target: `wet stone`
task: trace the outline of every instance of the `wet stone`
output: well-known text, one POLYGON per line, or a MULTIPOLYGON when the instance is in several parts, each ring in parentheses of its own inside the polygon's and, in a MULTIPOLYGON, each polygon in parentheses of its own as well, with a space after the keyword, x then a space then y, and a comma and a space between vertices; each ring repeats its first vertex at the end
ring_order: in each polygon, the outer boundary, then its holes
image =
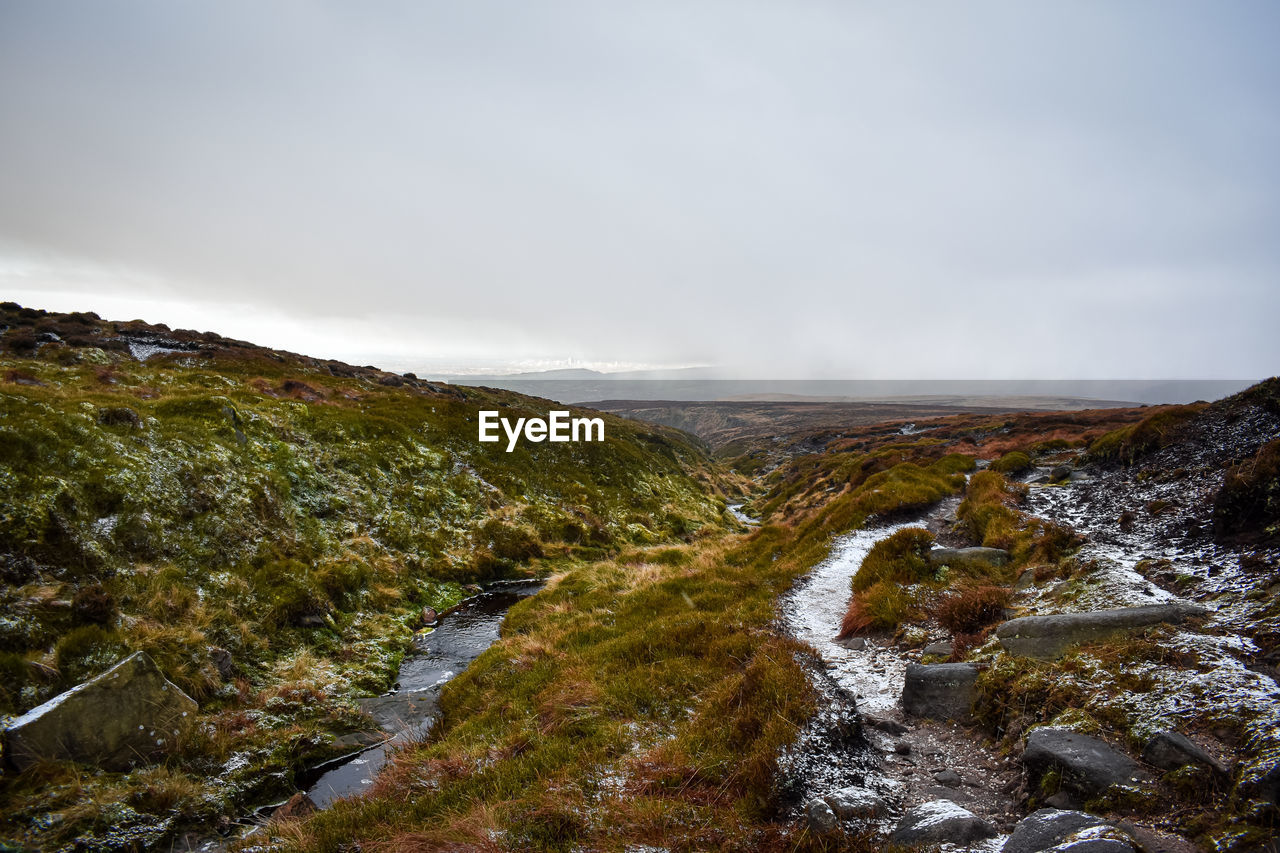
POLYGON ((943 786, 955 788, 962 784, 962 778, 958 773, 950 769, 945 769, 933 774, 934 780, 943 786))
POLYGON ((1070 646, 1160 624, 1179 624, 1192 617, 1207 614, 1206 610, 1199 606, 1184 604, 1161 604, 1077 613, 1023 617, 1005 622, 997 628, 996 634, 1004 649, 1013 654, 1045 659, 1057 658, 1070 646))
POLYGON ((1151 777, 1133 760, 1117 751, 1100 739, 1063 729, 1041 728, 1033 731, 1028 735, 1023 761, 1032 782, 1037 784, 1044 774, 1055 769, 1061 772, 1062 787, 1085 798, 1103 793, 1113 786, 1130 786, 1152 782, 1151 777))
POLYGON ((849 786, 826 796, 824 799, 839 819, 844 820, 874 817, 882 813, 886 807, 885 800, 876 792, 860 786, 849 786))
POLYGON ((837 830, 839 826, 839 821, 835 812, 825 800, 815 798, 806 804, 806 816, 810 830, 816 834, 826 834, 837 830))
POLYGON ((962 844, 991 837, 997 834, 995 828, 971 812, 949 800, 936 800, 916 807, 908 811, 897 825, 889 838, 893 844, 914 845, 949 843, 962 844))
POLYGON ((977 670, 973 664, 958 663, 927 665, 911 664, 906 667, 902 704, 904 712, 914 716, 963 722, 971 722, 977 670))
POLYGON ((1142 757, 1145 762, 1164 770, 1176 770, 1189 764, 1204 766, 1222 775, 1228 775, 1228 770, 1202 748, 1180 733, 1163 730, 1152 737, 1145 746, 1142 757))
POLYGON ((1047 808, 1036 811, 1019 822, 1001 849, 1001 853, 1041 853, 1052 850, 1068 849, 1074 853, 1133 853, 1134 848, 1122 835, 1101 818, 1082 812, 1047 808))
POLYGON ((909 729, 905 725, 898 721, 891 718, 877 715, 868 714, 862 716, 863 723, 868 726, 891 735, 900 735, 905 733, 909 729))

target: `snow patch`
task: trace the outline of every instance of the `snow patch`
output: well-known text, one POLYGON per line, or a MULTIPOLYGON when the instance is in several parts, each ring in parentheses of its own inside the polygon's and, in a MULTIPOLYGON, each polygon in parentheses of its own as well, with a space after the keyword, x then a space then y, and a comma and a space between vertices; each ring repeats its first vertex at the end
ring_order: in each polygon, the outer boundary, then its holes
POLYGON ((868 639, 863 649, 852 649, 835 640, 851 596, 851 579, 875 543, 912 524, 904 523, 871 529, 858 530, 836 539, 830 557, 818 566, 784 600, 782 610, 785 621, 793 636, 815 648, 826 663, 829 673, 840 687, 856 698, 858 709, 864 712, 888 710, 897 705, 904 682, 906 661, 895 648, 881 648, 868 639))

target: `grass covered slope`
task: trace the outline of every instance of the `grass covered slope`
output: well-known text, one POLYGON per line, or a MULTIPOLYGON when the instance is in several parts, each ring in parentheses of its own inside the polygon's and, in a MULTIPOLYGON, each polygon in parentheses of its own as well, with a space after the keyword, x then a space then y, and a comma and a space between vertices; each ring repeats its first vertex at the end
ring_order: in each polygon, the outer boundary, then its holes
POLYGON ((5 332, 0 342, 0 714, 19 714, 139 649, 150 652, 171 679, 202 703, 202 727, 156 779, 85 778, 69 765, 2 779, 10 837, 50 847, 91 825, 119 825, 102 810, 123 801, 142 823, 209 818, 290 789, 293 771, 333 752, 334 733, 366 727, 351 698, 387 688, 423 606, 442 608, 461 598, 464 583, 545 570, 529 562, 595 559, 636 544, 683 541, 724 524, 720 480, 700 445, 681 433, 608 416, 604 443, 499 445, 477 442, 477 411, 502 408, 504 416, 544 416, 555 404, 507 392, 455 388, 155 326, 109 323, 90 315, 52 315, 0 305, 5 332), (165 788, 164 808, 152 815, 148 802, 129 799, 141 784, 165 788), (25 829, 56 813, 47 834, 25 829))
POLYGON ((297 850, 387 849, 602 850, 638 843, 673 849, 794 849, 804 835, 776 819, 780 803, 776 782, 778 757, 813 711, 814 693, 795 657, 802 647, 772 632, 773 601, 807 565, 786 547, 782 532, 773 527, 753 534, 677 548, 650 548, 628 552, 615 561, 582 565, 558 577, 545 592, 514 607, 503 626, 503 638, 443 690, 445 717, 428 742, 400 755, 369 797, 342 802, 305 823, 276 827, 277 837, 297 850))

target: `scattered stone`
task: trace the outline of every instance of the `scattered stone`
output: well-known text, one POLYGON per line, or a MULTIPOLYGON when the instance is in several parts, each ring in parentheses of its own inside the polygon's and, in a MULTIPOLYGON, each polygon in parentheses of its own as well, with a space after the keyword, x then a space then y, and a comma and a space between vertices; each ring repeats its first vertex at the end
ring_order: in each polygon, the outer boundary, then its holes
POLYGON ((1045 799, 1045 805, 1056 809, 1071 810, 1077 809, 1081 806, 1080 802, 1067 791, 1061 790, 1045 799))
POLYGON ((902 696, 902 706, 905 713, 919 717, 954 720, 960 722, 973 722, 972 707, 978 670, 972 663, 949 663, 928 665, 908 664, 906 668, 904 688, 902 696))
POLYGON ((850 637, 838 642, 846 648, 852 650, 864 650, 867 646, 867 642, 865 638, 859 637, 850 637))
POLYGON ((933 774, 934 780, 943 786, 955 788, 960 786, 963 780, 959 774, 953 770, 949 769, 945 769, 933 774))
POLYGON ((328 626, 328 621, 327 614, 319 611, 309 611, 298 615, 292 621, 295 626, 301 628, 322 628, 328 626))
POLYGON ((439 615, 434 608, 427 606, 422 609, 420 616, 420 621, 423 626, 433 626, 439 621, 439 615))
POLYGON ((1142 853, 1200 853, 1200 848, 1190 841, 1167 832, 1158 831, 1144 826, 1138 825, 1126 820, 1116 821, 1115 826, 1134 839, 1142 853))
POLYGON ((1202 748, 1181 734, 1170 731, 1162 731, 1153 736, 1144 748, 1142 759, 1149 764, 1167 771, 1176 770, 1189 764, 1196 764, 1206 767, 1223 776, 1229 775, 1229 770, 1202 748))
POLYGON ((133 408, 122 406, 104 407, 98 410, 97 417, 99 423, 110 426, 124 426, 135 429, 141 428, 142 422, 138 413, 133 408))
POLYGON ((1135 853, 1135 848, 1126 836, 1109 823, 1093 815, 1077 811, 1067 811, 1047 808, 1036 811, 1019 822, 1001 849, 1001 853, 1040 853, 1069 850, 1073 853, 1135 853))
POLYGON ((928 557, 930 565, 936 568, 946 565, 954 567, 959 566, 995 567, 1005 566, 1009 559, 1009 554, 1007 550, 987 547, 967 547, 965 548, 934 548, 930 550, 928 557))
POLYGON ((234 672, 234 660, 231 652, 223 648, 217 647, 211 647, 209 650, 209 657, 224 681, 230 680, 234 672))
POLYGON ((1052 483, 1058 483, 1066 481, 1071 477, 1072 470, 1069 466, 1061 465, 1053 468, 1050 472, 1048 480, 1052 483))
POLYGON ((107 671, 59 695, 19 717, 7 729, 6 757, 19 771, 44 758, 67 759, 93 764, 111 770, 125 770, 166 750, 195 720, 198 704, 167 679, 151 658, 143 651, 128 656, 107 671))
POLYGON ((886 805, 884 798, 872 790, 858 786, 850 786, 828 795, 824 799, 840 820, 848 820, 859 818, 872 818, 884 812, 886 805))
POLYGON ((822 835, 836 831, 839 827, 839 821, 835 812, 829 804, 822 799, 815 798, 806 804, 806 813, 809 829, 816 834, 822 835))
POLYGON ((362 750, 377 745, 386 741, 387 737, 386 733, 371 731, 350 733, 336 737, 333 742, 333 748, 340 750, 362 750))
POLYGON ((953 653, 953 648, 952 643, 945 641, 938 641, 928 645, 923 649, 922 654, 926 656, 930 655, 948 657, 953 653))
POLYGON ((1206 615, 1207 609, 1189 604, 1160 604, 1080 613, 1022 617, 1005 622, 997 628, 996 634, 1005 650, 1013 654, 1046 659, 1058 658, 1070 645, 1102 639, 1115 634, 1144 628, 1159 624, 1178 624, 1191 617, 1206 615))
POLYGON ((1015 591, 1023 591, 1034 587, 1036 583, 1036 574, 1034 568, 1028 568, 1019 575, 1014 585, 1015 591))
POLYGON ((916 845, 944 843, 962 844, 991 837, 997 834, 995 828, 966 809, 949 800, 936 800, 916 807, 908 811, 897 825, 890 837, 891 844, 916 845))
POLYGON ((276 822, 303 818, 317 811, 317 807, 306 793, 301 791, 296 793, 283 805, 276 809, 272 816, 272 822, 276 822))
POLYGON ((912 748, 911 744, 905 741, 897 741, 894 745, 894 752, 899 755, 908 755, 912 752, 912 748))
POLYGON ((1084 798, 1103 793, 1113 786, 1129 786, 1152 782, 1151 777, 1132 759, 1120 753, 1100 739, 1065 729, 1041 728, 1031 732, 1028 736, 1023 757, 1023 763, 1033 784, 1038 784, 1043 774, 1056 769, 1061 773, 1062 787, 1084 798))
POLYGON ((908 729, 905 725, 898 721, 889 717, 868 714, 862 716, 862 722, 868 726, 891 735, 900 735, 905 733, 908 729))
POLYGON ((1137 519, 1137 514, 1129 510, 1125 510, 1119 515, 1118 522, 1120 529, 1124 532, 1131 532, 1137 519))

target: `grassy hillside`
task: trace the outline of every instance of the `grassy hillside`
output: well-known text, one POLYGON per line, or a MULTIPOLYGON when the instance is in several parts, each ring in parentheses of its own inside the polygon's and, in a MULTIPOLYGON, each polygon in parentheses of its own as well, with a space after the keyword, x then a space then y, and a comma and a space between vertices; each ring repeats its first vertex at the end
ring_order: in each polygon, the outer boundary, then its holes
POLYGON ((173 818, 209 818, 290 790, 294 770, 336 751, 334 736, 369 726, 355 711, 352 697, 386 690, 424 606, 442 609, 463 597, 464 585, 602 557, 636 544, 686 541, 724 526, 722 484, 699 444, 681 433, 608 416, 605 443, 522 444, 513 452, 476 440, 478 410, 500 408, 510 416, 544 415, 553 404, 508 392, 455 388, 138 323, 106 323, 91 315, 48 315, 6 304, 0 361, 0 714, 19 714, 141 648, 153 655, 169 677, 202 703, 202 725, 161 779, 89 778, 68 765, 2 779, 10 837, 49 845, 89 826, 120 824, 101 810, 124 801, 142 826, 173 818), (140 785, 169 791, 156 814, 124 796, 140 785), (62 817, 45 833, 28 828, 52 813, 62 817), (140 346, 173 350, 137 359, 140 346))

